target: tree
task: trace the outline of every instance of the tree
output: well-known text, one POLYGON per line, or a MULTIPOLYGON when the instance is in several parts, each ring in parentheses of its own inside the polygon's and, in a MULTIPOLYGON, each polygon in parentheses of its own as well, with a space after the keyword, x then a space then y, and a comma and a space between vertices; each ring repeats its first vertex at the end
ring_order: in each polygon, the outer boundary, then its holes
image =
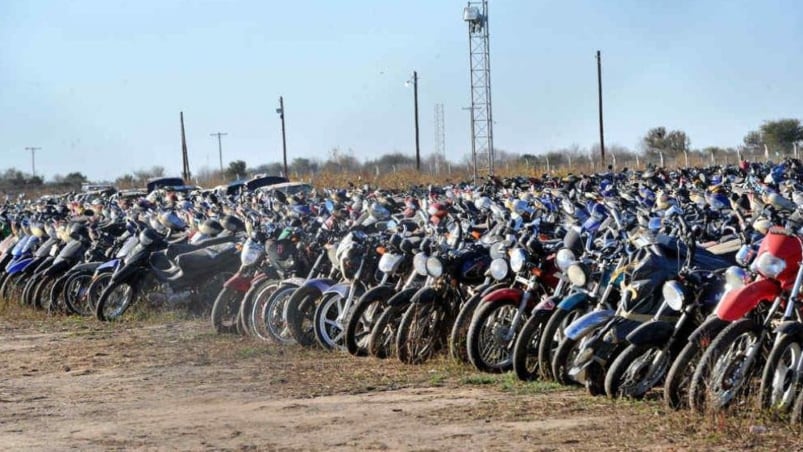
POLYGON ((63 177, 62 183, 73 186, 78 186, 80 187, 83 183, 87 182, 87 177, 79 172, 72 172, 63 177))
POLYGON ((760 131, 755 131, 755 130, 747 133, 743 139, 744 146, 746 151, 750 153, 757 153, 761 151, 764 144, 764 140, 760 131))
POLYGON ((798 119, 781 119, 774 121, 765 121, 760 128, 761 133, 764 143, 774 151, 780 151, 784 153, 791 153, 794 143, 803 140, 803 129, 798 119))
POLYGON ((655 157, 662 153, 667 157, 677 157, 689 151, 691 142, 685 131, 677 130, 667 131, 667 128, 661 126, 649 130, 642 140, 642 146, 648 157, 655 157))
POLYGON ((228 167, 225 171, 226 177, 230 179, 238 179, 246 176, 247 172, 247 166, 245 161, 241 160, 237 160, 230 162, 228 167))

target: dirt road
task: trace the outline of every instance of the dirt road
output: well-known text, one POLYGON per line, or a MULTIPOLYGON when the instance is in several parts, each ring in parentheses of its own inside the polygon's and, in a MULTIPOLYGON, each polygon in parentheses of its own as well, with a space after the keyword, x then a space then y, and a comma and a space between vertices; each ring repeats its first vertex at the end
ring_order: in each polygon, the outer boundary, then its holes
POLYGON ((748 418, 722 419, 667 412, 658 400, 643 402, 614 402, 548 383, 519 383, 510 375, 484 375, 443 359, 421 366, 404 366, 395 362, 267 344, 248 338, 214 335, 205 321, 164 318, 105 325, 90 319, 48 318, 34 314, 13 319, 0 313, 0 450, 203 449, 309 450, 334 449, 478 450, 631 449, 726 449, 754 447, 774 449, 798 444, 799 433, 786 428, 785 424, 748 418))

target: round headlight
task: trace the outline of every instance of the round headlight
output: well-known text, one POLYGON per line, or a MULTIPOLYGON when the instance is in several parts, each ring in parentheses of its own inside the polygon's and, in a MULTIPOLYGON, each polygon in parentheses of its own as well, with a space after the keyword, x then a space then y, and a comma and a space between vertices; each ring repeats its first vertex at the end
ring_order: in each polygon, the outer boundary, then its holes
POLYGON ((680 311, 683 307, 684 293, 682 285, 677 281, 667 281, 662 288, 662 294, 665 301, 670 308, 676 311, 680 311))
POLYGON ((441 261, 436 257, 431 257, 426 260, 426 269, 429 275, 436 278, 441 276, 443 272, 443 265, 441 261))
POLYGON ((750 274, 744 269, 740 267, 736 266, 730 266, 725 272, 725 282, 726 280, 725 290, 728 291, 740 288, 744 286, 750 279, 750 274))
POLYGON ((490 273, 493 278, 498 281, 503 279, 507 276, 508 270, 508 264, 506 260, 502 258, 497 258, 492 261, 490 267, 490 273))
POLYGON ((774 279, 786 268, 786 262, 768 252, 765 252, 756 259, 753 265, 756 270, 763 276, 774 279))
POLYGON ((584 287, 588 281, 588 276, 584 267, 584 266, 578 263, 574 263, 567 268, 566 273, 568 278, 572 285, 580 287, 584 287))
POLYGON ((517 248, 510 251, 510 266, 513 271, 517 273, 522 270, 526 261, 526 255, 523 249, 517 248))
POLYGON ((427 276, 427 262, 428 256, 423 252, 418 252, 414 257, 413 263, 415 271, 422 276, 427 276))
POLYGON ((384 253, 380 259, 378 265, 379 270, 385 273, 394 273, 398 268, 403 258, 403 255, 387 253, 384 253))
POLYGON ((555 262, 558 268, 564 273, 572 263, 577 260, 574 252, 567 248, 561 248, 557 253, 555 258, 555 262))
POLYGON ((242 249, 241 254, 241 262, 244 266, 248 266, 253 264, 257 262, 264 252, 264 248, 260 244, 256 242, 251 240, 247 240, 242 249))

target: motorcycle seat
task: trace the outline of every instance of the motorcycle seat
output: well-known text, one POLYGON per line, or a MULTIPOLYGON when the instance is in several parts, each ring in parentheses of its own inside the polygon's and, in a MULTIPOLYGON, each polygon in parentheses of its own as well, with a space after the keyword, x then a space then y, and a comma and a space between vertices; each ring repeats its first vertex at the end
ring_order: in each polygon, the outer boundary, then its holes
POLYGON ((192 252, 206 248, 217 244, 230 243, 236 240, 236 236, 229 236, 221 237, 215 237, 206 239, 194 244, 186 243, 187 242, 172 244, 167 248, 166 257, 170 260, 174 260, 179 256, 183 254, 192 252))

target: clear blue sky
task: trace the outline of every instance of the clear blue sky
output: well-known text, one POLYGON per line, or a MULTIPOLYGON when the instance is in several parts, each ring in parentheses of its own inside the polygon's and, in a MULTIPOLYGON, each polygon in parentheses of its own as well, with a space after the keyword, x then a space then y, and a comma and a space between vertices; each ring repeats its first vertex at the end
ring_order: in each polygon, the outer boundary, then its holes
MULTIPOLYGON (((1 0, 0 5, 0 168, 14 167, 30 172, 30 154, 23 148, 38 145, 37 172, 46 176, 78 170, 94 179, 113 178, 129 171, 161 165, 170 173, 180 173, 179 111, 184 110, 192 171, 204 166, 217 167, 217 141, 208 134, 224 130, 224 162, 242 158, 251 166, 281 160, 280 124, 275 111, 280 94, 285 96, 289 155, 325 158, 331 148, 351 149, 361 160, 391 151, 413 152, 412 91, 403 85, 415 68, 419 74, 422 153, 429 154, 434 147, 434 104, 444 103, 447 155, 457 161, 469 151, 469 117, 461 108, 469 104, 467 28, 461 17, 465 2, 446 0, 233 1, 121 0, 1 0)), ((491 54, 496 147, 512 152, 537 153, 576 144, 586 148, 597 142, 595 50, 603 51, 606 142, 635 148, 646 130, 659 125, 686 130, 694 147, 738 145, 747 131, 758 127, 763 120, 803 116, 803 1, 649 1, 641 0, 595 1, 490 0, 491 54)))

